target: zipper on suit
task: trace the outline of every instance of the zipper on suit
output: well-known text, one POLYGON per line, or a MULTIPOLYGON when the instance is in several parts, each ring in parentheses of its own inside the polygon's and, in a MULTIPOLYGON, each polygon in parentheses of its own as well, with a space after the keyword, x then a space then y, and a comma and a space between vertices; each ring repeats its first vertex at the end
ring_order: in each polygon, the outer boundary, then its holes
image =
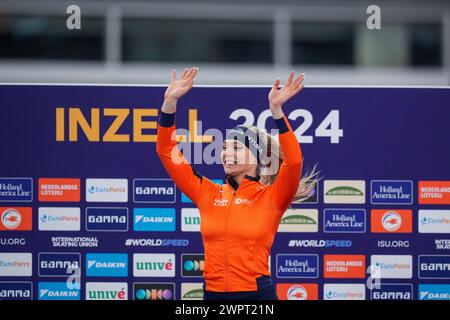
POLYGON ((228 225, 230 210, 232 205, 233 205, 236 192, 234 189, 232 199, 230 206, 229 206, 227 211, 226 228, 226 233, 225 252, 225 290, 227 293, 228 289, 228 245, 228 225))

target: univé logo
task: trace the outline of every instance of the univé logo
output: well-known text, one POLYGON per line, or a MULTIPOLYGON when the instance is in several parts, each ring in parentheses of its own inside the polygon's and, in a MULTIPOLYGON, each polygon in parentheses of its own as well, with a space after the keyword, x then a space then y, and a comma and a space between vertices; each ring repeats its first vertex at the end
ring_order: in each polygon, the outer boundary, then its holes
POLYGON ((19 231, 27 231, 32 230, 32 207, 0 207, 0 229, 5 231, 10 230, 19 231))
POLYGON ((86 300, 128 300, 128 283, 119 283, 87 282, 86 285, 86 300))
POLYGON ((133 257, 134 262, 133 265, 133 275, 136 277, 175 277, 175 254, 134 254, 133 257))
POLYGON ((278 299, 283 300, 318 300, 318 284, 290 283, 278 283, 276 287, 278 299))
POLYGON ((134 283, 134 300, 175 300, 175 283, 134 283))
POLYGON ((412 210, 371 210, 371 229, 373 233, 412 233, 412 210))

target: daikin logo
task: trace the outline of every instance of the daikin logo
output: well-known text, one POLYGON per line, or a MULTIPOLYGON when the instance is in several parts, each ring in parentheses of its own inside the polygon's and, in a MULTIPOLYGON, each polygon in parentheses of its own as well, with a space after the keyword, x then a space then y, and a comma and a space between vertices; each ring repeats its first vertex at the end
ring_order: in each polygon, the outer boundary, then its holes
POLYGON ((38 293, 39 291, 38 300, 80 300, 80 286, 79 282, 75 283, 65 282, 38 282, 38 293))
POLYGON ((134 217, 134 231, 175 231, 176 227, 175 212, 175 208, 135 208, 133 213, 134 217))
POLYGON ((89 277, 128 277, 128 254, 114 254, 100 253, 98 254, 87 254, 86 257, 87 268, 86 269, 86 275, 89 277))
POLYGON ((420 284, 419 287, 419 300, 450 300, 450 285, 446 284, 420 284))

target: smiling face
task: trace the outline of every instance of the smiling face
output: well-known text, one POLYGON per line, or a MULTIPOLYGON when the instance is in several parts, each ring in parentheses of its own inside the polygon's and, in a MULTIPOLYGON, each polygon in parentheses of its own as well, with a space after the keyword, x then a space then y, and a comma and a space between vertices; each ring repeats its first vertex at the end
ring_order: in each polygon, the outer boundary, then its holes
POLYGON ((236 176, 245 173, 252 172, 256 172, 257 162, 256 158, 248 148, 240 141, 228 139, 224 141, 221 156, 222 161, 225 173, 231 176, 236 176))

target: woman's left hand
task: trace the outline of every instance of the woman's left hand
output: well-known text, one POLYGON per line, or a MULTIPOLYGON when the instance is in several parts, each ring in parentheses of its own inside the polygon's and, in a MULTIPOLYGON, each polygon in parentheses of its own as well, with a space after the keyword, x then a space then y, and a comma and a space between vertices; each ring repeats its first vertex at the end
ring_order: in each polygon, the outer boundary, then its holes
POLYGON ((268 96, 270 108, 274 117, 277 118, 281 118, 283 115, 282 111, 282 107, 284 103, 301 91, 304 87, 302 83, 306 74, 303 73, 293 81, 294 77, 294 71, 291 72, 287 81, 282 88, 283 89, 278 89, 280 82, 279 78, 275 80, 273 87, 268 96))

